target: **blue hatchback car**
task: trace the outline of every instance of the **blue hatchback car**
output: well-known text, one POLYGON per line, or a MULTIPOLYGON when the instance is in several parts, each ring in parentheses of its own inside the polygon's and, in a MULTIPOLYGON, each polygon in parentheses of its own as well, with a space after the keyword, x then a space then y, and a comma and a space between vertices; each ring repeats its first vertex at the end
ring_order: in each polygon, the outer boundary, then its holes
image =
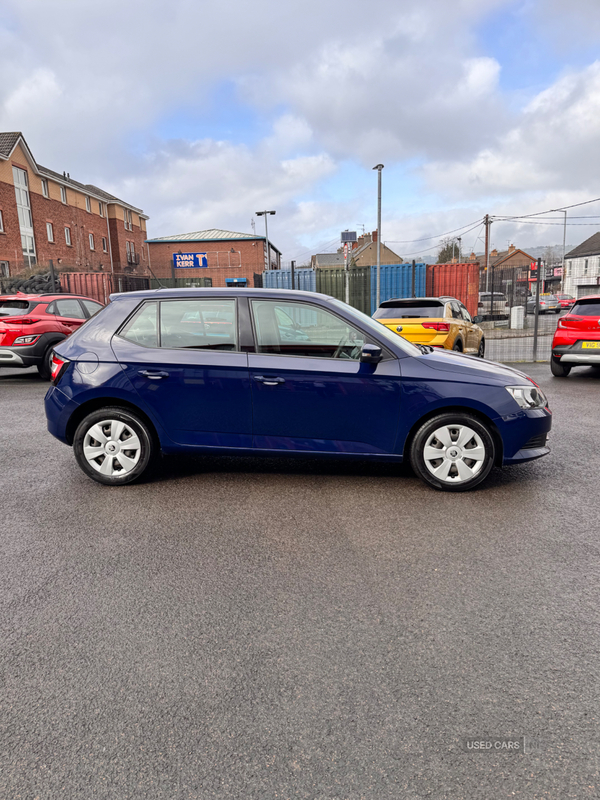
POLYGON ((547 400, 535 383, 519 371, 471 356, 412 344, 352 307, 325 295, 296 291, 253 289, 162 289, 113 295, 111 302, 55 349, 51 386, 44 400, 50 433, 73 448, 79 465, 88 476, 107 485, 123 485, 140 477, 157 454, 183 452, 283 456, 294 454, 399 461, 408 459, 416 473, 433 488, 454 491, 468 490, 485 479, 492 467, 538 459, 550 452, 545 442, 552 423, 547 400))

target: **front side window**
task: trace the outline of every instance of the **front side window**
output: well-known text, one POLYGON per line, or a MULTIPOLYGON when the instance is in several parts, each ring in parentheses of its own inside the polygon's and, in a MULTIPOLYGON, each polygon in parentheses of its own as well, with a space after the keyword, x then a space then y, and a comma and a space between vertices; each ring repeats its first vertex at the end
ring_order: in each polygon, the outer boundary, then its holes
POLYGON ((464 306, 460 305, 460 308, 463 319, 471 323, 472 321, 471 315, 470 315, 468 311, 464 306))
POLYGON ((158 347, 158 328, 157 324, 158 308, 158 303, 154 302, 150 302, 143 305, 134 315, 120 332, 120 337, 139 345, 152 348, 158 347))
POLYGON ((280 301, 271 301, 251 300, 256 334, 257 351, 261 353, 292 355, 315 358, 335 358, 359 360, 362 348, 366 338, 364 334, 331 312, 311 304, 280 301))
POLYGON ((92 316, 102 309, 103 307, 102 305, 93 301, 85 299, 82 299, 81 301, 89 315, 92 316))
POLYGON ((160 347, 171 348, 212 349, 230 351, 237 350, 236 300, 203 299, 199 299, 162 301, 160 305, 160 347))

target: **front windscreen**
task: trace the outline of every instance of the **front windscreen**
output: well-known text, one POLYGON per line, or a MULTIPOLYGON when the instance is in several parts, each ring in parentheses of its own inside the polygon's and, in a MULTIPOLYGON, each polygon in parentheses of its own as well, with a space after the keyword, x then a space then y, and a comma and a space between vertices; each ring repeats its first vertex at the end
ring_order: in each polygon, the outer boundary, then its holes
POLYGON ((600 299, 595 299, 592 301, 578 300, 571 311, 571 314, 575 315, 595 317, 600 317, 600 299))

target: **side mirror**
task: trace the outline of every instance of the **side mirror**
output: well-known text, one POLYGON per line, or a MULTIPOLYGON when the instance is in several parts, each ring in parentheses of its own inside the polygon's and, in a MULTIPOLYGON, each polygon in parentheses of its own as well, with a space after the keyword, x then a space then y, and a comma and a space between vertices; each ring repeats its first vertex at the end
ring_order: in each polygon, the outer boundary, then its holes
POLYGON ((474 324, 477 324, 483 321, 483 316, 479 315, 477 315, 473 317, 472 320, 474 324))
POLYGON ((365 343, 361 350, 360 361, 364 363, 375 364, 379 363, 383 357, 383 352, 381 346, 365 343))

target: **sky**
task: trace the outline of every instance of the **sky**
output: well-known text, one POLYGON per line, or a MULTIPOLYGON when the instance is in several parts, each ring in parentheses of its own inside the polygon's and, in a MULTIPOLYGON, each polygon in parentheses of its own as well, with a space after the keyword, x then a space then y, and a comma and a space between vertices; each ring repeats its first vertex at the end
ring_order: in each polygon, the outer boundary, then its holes
MULTIPOLYGON (((0 131, 22 131, 38 163, 103 188, 146 211, 150 237, 217 228, 251 233, 253 217, 259 234, 264 233, 264 218, 255 218, 256 210, 277 210, 269 219, 269 236, 287 260, 305 263, 312 253, 335 251, 342 230, 375 230, 377 217, 377 173, 372 167, 382 162, 382 239, 405 259, 435 254, 444 235, 461 236, 463 252, 483 251, 482 216, 520 216, 579 204, 600 196, 600 2, 595 0, 447 0, 253 0, 172 0, 168 3, 155 0, 3 0, 0 10, 0 131)), ((562 213, 549 213, 538 219, 493 221, 490 242, 498 248, 562 244, 562 213)), ((567 243, 574 246, 600 229, 599 202, 569 209, 567 243)))

